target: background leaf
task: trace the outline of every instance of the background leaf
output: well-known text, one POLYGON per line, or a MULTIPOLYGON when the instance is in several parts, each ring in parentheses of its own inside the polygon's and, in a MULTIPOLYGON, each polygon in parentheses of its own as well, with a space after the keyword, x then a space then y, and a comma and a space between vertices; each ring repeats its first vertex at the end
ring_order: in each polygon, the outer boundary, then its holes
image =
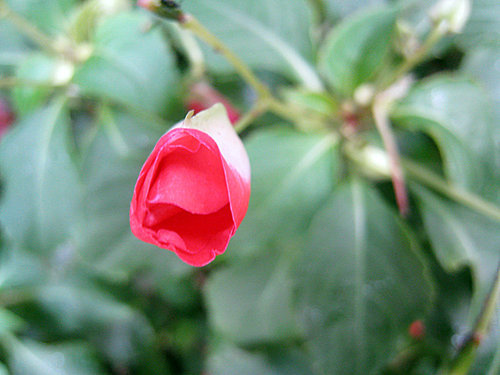
POLYGON ((214 329, 234 342, 242 344, 252 344, 294 338, 299 335, 299 330, 292 305, 292 280, 290 276, 290 259, 287 255, 280 258, 270 253, 264 258, 251 262, 242 263, 218 272, 208 279, 206 290, 206 298, 210 319, 214 329))
MULTIPOLYGON (((394 120, 399 124, 423 131, 433 137, 442 153, 445 170, 452 181, 465 189, 482 193, 490 189, 488 185, 488 180, 494 167, 491 163, 491 155, 495 154, 496 145, 493 141, 493 129, 492 114, 490 104, 483 91, 471 80, 459 76, 443 75, 438 75, 420 83, 413 88, 405 99, 398 105, 393 114, 394 120)), ((489 194, 496 194, 494 190, 489 194)))
POLYGON ((319 59, 319 68, 331 86, 343 96, 351 96, 358 86, 372 79, 386 57, 390 47, 391 39, 396 17, 396 10, 389 8, 383 8, 375 10, 366 11, 344 20, 331 31, 321 48, 319 59))
POLYGON ((297 267, 298 300, 302 320, 306 330, 311 353, 321 373, 350 374, 374 373, 382 368, 395 354, 398 341, 413 320, 424 317, 431 305, 433 289, 416 243, 372 189, 359 181, 353 180, 337 188, 331 199, 316 216, 311 224, 309 245, 297 267))
POLYGON ((259 252, 271 246, 291 246, 297 248, 299 239, 306 229, 312 216, 328 196, 337 179, 339 157, 336 139, 318 135, 306 134, 284 129, 271 129, 254 133, 246 142, 246 146, 252 166, 252 193, 248 213, 231 244, 228 253, 230 257, 259 252), (277 232, 284 234, 276 238, 277 232), (281 220, 286 216, 288 220, 281 220))
POLYGON ((0 172, 6 181, 0 207, 0 219, 7 234, 15 243, 33 251, 49 252, 66 243, 73 232, 78 214, 80 187, 77 173, 72 157, 71 145, 69 137, 69 121, 68 114, 61 101, 57 100, 48 106, 35 112, 18 124, 15 129, 2 139, 0 147, 0 172))
POLYGON ((77 343, 73 343, 58 345, 46 345, 28 340, 22 341, 12 340, 9 345, 10 359, 9 364, 13 375, 97 375, 103 373, 100 367, 93 357, 93 353, 85 344, 77 343))
MULTIPOLYGON (((224 42, 233 51, 247 63, 257 69, 264 69, 284 73, 289 77, 311 88, 319 88, 321 84, 316 77, 310 63, 313 59, 312 48, 309 32, 311 15, 306 2, 299 0, 255 0, 251 2, 244 0, 207 0, 202 2, 186 2, 182 5, 186 10, 193 13, 207 28, 224 42)), ((210 69, 215 72, 225 72, 232 71, 225 60, 208 48, 204 48, 207 56, 210 69)))
POLYGON ((458 41, 464 48, 471 49, 481 46, 495 46, 496 48, 500 47, 500 4, 494 0, 474 0, 472 3, 472 7, 470 16, 464 31, 457 37, 458 41))
POLYGON ((474 278, 474 300, 469 320, 470 324, 479 312, 484 299, 491 287, 500 259, 500 253, 498 246, 500 239, 500 225, 496 222, 459 205, 439 199, 437 196, 422 188, 414 190, 418 196, 424 220, 424 224, 437 258, 448 272, 455 272, 463 267, 471 267, 474 278))
POLYGON ((69 16, 73 7, 78 2, 75 0, 46 0, 42 1, 38 0, 5 0, 10 8, 21 15, 34 24, 43 31, 51 35, 54 35, 64 29, 65 21, 69 16))
POLYGON ((278 350, 271 354, 255 353, 250 352, 234 347, 227 345, 221 345, 211 355, 208 362, 208 371, 214 375, 231 375, 235 374, 242 375, 251 375, 255 374, 268 375, 302 375, 311 374, 312 370, 303 357, 298 351, 286 350, 278 350))
POLYGON ((79 87, 83 94, 94 97, 109 99, 134 108, 138 108, 157 113, 164 113, 178 89, 178 72, 174 64, 172 53, 166 44, 162 42, 162 38, 158 29, 146 31, 147 18, 137 12, 130 12, 120 14, 106 19, 98 28, 92 41, 94 50, 92 56, 76 71, 74 81, 79 87))

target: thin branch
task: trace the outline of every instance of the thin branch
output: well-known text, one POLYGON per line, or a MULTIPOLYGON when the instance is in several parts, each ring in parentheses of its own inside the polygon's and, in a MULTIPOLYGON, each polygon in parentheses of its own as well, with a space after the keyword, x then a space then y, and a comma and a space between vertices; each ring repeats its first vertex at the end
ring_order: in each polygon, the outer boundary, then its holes
POLYGON ((383 140, 384 146, 387 152, 389 159, 391 174, 396 200, 400 213, 403 217, 407 216, 409 209, 408 196, 406 187, 399 153, 396 141, 390 125, 388 113, 388 103, 382 98, 376 98, 373 103, 372 110, 376 127, 383 140))

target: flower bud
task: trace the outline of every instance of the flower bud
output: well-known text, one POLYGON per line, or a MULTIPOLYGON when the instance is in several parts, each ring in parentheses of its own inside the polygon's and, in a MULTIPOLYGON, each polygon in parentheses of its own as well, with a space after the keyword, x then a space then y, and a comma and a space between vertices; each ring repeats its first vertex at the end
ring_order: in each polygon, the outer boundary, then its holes
POLYGON ((161 137, 142 168, 135 187, 130 210, 130 221, 131 229, 135 236, 144 241, 175 252, 185 262, 194 266, 204 266, 226 250, 230 239, 235 233, 246 213, 250 195, 250 167, 248 157, 241 141, 230 123, 225 110, 221 104, 216 104, 211 108, 181 122, 161 137))
POLYGON ((471 5, 470 0, 440 0, 430 11, 430 17, 438 26, 443 28, 443 33, 460 33, 464 27, 469 17, 471 9, 471 5))
POLYGON ((420 340, 424 338, 425 336, 425 327, 424 323, 420 320, 414 320, 410 325, 408 329, 408 333, 411 338, 415 340, 420 340))
POLYGON ((8 105, 4 100, 0 98, 0 138, 2 137, 4 133, 8 130, 14 121, 15 119, 14 113, 13 113, 8 105))

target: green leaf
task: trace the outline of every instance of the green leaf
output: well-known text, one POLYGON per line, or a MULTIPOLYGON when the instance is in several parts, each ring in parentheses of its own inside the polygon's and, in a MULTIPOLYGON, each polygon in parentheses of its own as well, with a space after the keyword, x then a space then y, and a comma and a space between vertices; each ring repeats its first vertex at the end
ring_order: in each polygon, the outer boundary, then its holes
POLYGON ((169 104, 177 93, 178 87, 178 72, 175 66, 172 53, 163 39, 159 30, 143 31, 148 19, 137 12, 128 12, 106 19, 98 28, 93 39, 94 49, 92 56, 76 71, 74 81, 79 87, 84 95, 93 96, 104 99, 109 99, 128 106, 158 113, 165 112, 169 104))
MULTIPOLYGON (((6 334, 9 334, 15 332, 24 327, 25 323, 19 316, 8 310, 0 307, 0 337, 6 334)), ((0 303, 2 300, 2 296, 0 292, 0 303)))
POLYGON ((40 107, 48 98, 52 90, 50 86, 54 77, 56 66, 56 60, 41 53, 34 53, 21 63, 17 68, 16 78, 22 81, 27 81, 33 83, 47 84, 47 86, 20 85, 14 88, 12 92, 15 111, 20 115, 25 115, 40 107))
POLYGON ((252 193, 248 213, 232 242, 228 255, 237 257, 249 254, 255 254, 267 249, 268 245, 297 247, 296 241, 306 229, 310 219, 327 197, 336 181, 339 161, 337 140, 328 135, 305 134, 290 130, 275 128, 256 132, 245 142, 252 167, 252 193))
MULTIPOLYGON (((183 7, 199 19, 203 25, 224 42, 232 51, 255 69, 265 69, 287 74, 291 78, 310 88, 320 88, 321 84, 309 62, 313 59, 311 41, 309 37, 311 15, 306 2, 299 0, 255 0, 250 2, 246 0, 207 0, 205 1, 193 1, 183 3, 183 7)), ((222 57, 210 49, 205 48, 210 70, 223 73, 233 70, 222 57)))
POLYGON ((88 281, 65 280, 64 283, 57 283, 45 285, 37 289, 36 300, 44 310, 52 316, 57 325, 58 329, 68 335, 76 335, 83 336, 109 358, 113 363, 125 366, 129 366, 136 363, 141 353, 144 349, 152 346, 153 340, 153 331, 149 323, 143 315, 128 305, 120 302, 107 293, 100 290, 88 281))
POLYGON ((65 244, 72 235, 78 212, 80 185, 72 155, 68 114, 61 100, 57 100, 48 106, 35 112, 18 123, 16 127, 3 138, 0 147, 0 170, 4 183, 4 189, 0 203, 0 220, 5 231, 15 244, 30 250, 45 253, 53 250, 58 246, 65 244))
POLYGON ((497 48, 500 47, 500 5, 498 1, 494 0, 474 0, 472 3, 472 10, 467 24, 463 32, 457 36, 457 42, 467 49, 474 49, 481 46, 493 46, 497 48))
MULTIPOLYGON (((489 95, 493 104, 493 109, 495 113, 494 121, 498 124, 500 121, 500 64, 497 63, 500 61, 500 47, 492 48, 476 48, 465 55, 461 70, 476 80, 489 95)), ((493 136, 493 140, 496 145, 500 144, 500 126, 492 126, 493 136)), ((496 164, 495 169, 498 175, 500 168, 500 148, 495 146, 495 160, 496 164)))
POLYGON ((296 337, 300 334, 292 306, 292 280, 290 276, 291 257, 269 255, 250 262, 243 262, 215 273, 207 280, 206 293, 206 299, 209 312, 209 318, 214 329, 233 341, 242 344, 253 344, 261 342, 271 342, 296 337))
POLYGON ((333 18, 343 18, 363 8, 374 6, 387 4, 389 2, 386 0, 325 0, 329 15, 333 18))
POLYGON ((464 267, 471 267, 474 279, 474 294, 470 316, 470 323, 479 312, 480 307, 492 284, 494 276, 500 260, 500 252, 498 246, 500 242, 500 224, 495 221, 454 203, 445 201, 421 187, 415 187, 414 191, 418 197, 421 208, 425 226, 435 253, 442 266, 449 272, 455 272, 464 267))
POLYGON ((11 23, 4 19, 0 19, 0 39, 2 42, 2 47, 0 51, 0 73, 4 73, 5 66, 17 64, 23 60, 30 49, 25 39, 11 23))
POLYGON ((119 279, 127 279, 131 274, 140 270, 147 269, 154 285, 158 285, 162 292, 169 298, 173 298, 180 303, 193 299, 192 290, 181 283, 180 279, 186 277, 192 269, 181 261, 171 252, 140 241, 133 236, 130 230, 129 219, 130 204, 135 184, 142 165, 165 129, 145 119, 139 119, 120 111, 113 111, 103 108, 99 117, 95 136, 86 151, 82 167, 85 206, 83 214, 84 218, 79 237, 78 247, 83 258, 104 274, 119 279))
POLYGON ((375 74, 379 69, 387 56, 390 46, 396 18, 396 11, 391 8, 383 8, 375 10, 366 11, 355 16, 344 20, 331 31, 320 50, 319 63, 319 68, 331 86, 342 95, 351 96, 357 87, 374 78, 375 74))
POLYGON ((221 345, 209 357, 207 367, 207 371, 212 375, 253 375, 257 374, 262 375, 311 375, 313 372, 302 354, 295 350, 282 349, 272 353, 262 353, 246 351, 230 345, 221 345))
POLYGON ((346 374, 375 374, 394 356, 399 338, 404 334, 412 321, 425 316, 432 302, 433 289, 417 243, 373 189, 354 179, 346 183, 334 192, 331 199, 312 221, 310 232, 309 243, 296 270, 298 302, 303 322, 307 331, 308 343, 317 366, 323 373, 346 374))
POLYGON ((46 0, 42 1, 38 0, 6 0, 6 1, 11 9, 20 14, 43 31, 51 35, 56 35, 64 29, 70 13, 77 1, 78 0, 46 0))
POLYGON ((483 90, 470 80, 459 76, 445 75, 438 75, 422 82, 415 86, 408 95, 394 110, 392 117, 398 124, 423 131, 433 137, 442 153, 445 170, 449 178, 456 184, 461 187, 474 192, 484 192, 493 169, 491 156, 495 154, 495 145, 493 141, 493 134, 494 124, 492 120, 491 106, 483 90))
POLYGON ((14 288, 36 286, 46 280, 48 272, 47 265, 43 263, 42 258, 32 252, 30 252, 12 245, 6 245, 1 248, 0 259, 0 294, 3 290, 16 289, 14 288), (29 273, 25 271, 29 269, 29 273))
POLYGON ((11 339, 8 347, 9 357, 9 366, 13 375, 93 375, 104 374, 103 370, 96 359, 92 350, 84 344, 76 343, 70 343, 55 345, 50 345, 38 343, 30 340, 19 341, 15 339, 11 339))

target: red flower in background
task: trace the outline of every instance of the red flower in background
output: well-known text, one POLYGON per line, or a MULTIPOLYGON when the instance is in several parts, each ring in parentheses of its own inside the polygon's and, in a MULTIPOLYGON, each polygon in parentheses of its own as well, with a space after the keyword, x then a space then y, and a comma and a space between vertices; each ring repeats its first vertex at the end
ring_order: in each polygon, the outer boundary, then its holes
POLYGON ((14 121, 15 119, 14 113, 12 112, 10 108, 4 100, 0 98, 0 139, 3 135, 8 129, 14 121))
POLYGON ((250 195, 250 168, 247 154, 241 141, 234 130, 222 105, 218 104, 179 124, 162 136, 143 166, 134 190, 130 212, 130 222, 132 231, 139 239, 173 251, 185 262, 194 266, 202 266, 212 261, 215 256, 224 252, 246 213, 250 195))
POLYGON ((227 112, 228 118, 233 125, 240 119, 240 112, 221 94, 206 82, 197 82, 189 87, 189 95, 185 106, 190 110, 194 110, 197 113, 213 106, 214 104, 219 103, 223 104, 227 112))

